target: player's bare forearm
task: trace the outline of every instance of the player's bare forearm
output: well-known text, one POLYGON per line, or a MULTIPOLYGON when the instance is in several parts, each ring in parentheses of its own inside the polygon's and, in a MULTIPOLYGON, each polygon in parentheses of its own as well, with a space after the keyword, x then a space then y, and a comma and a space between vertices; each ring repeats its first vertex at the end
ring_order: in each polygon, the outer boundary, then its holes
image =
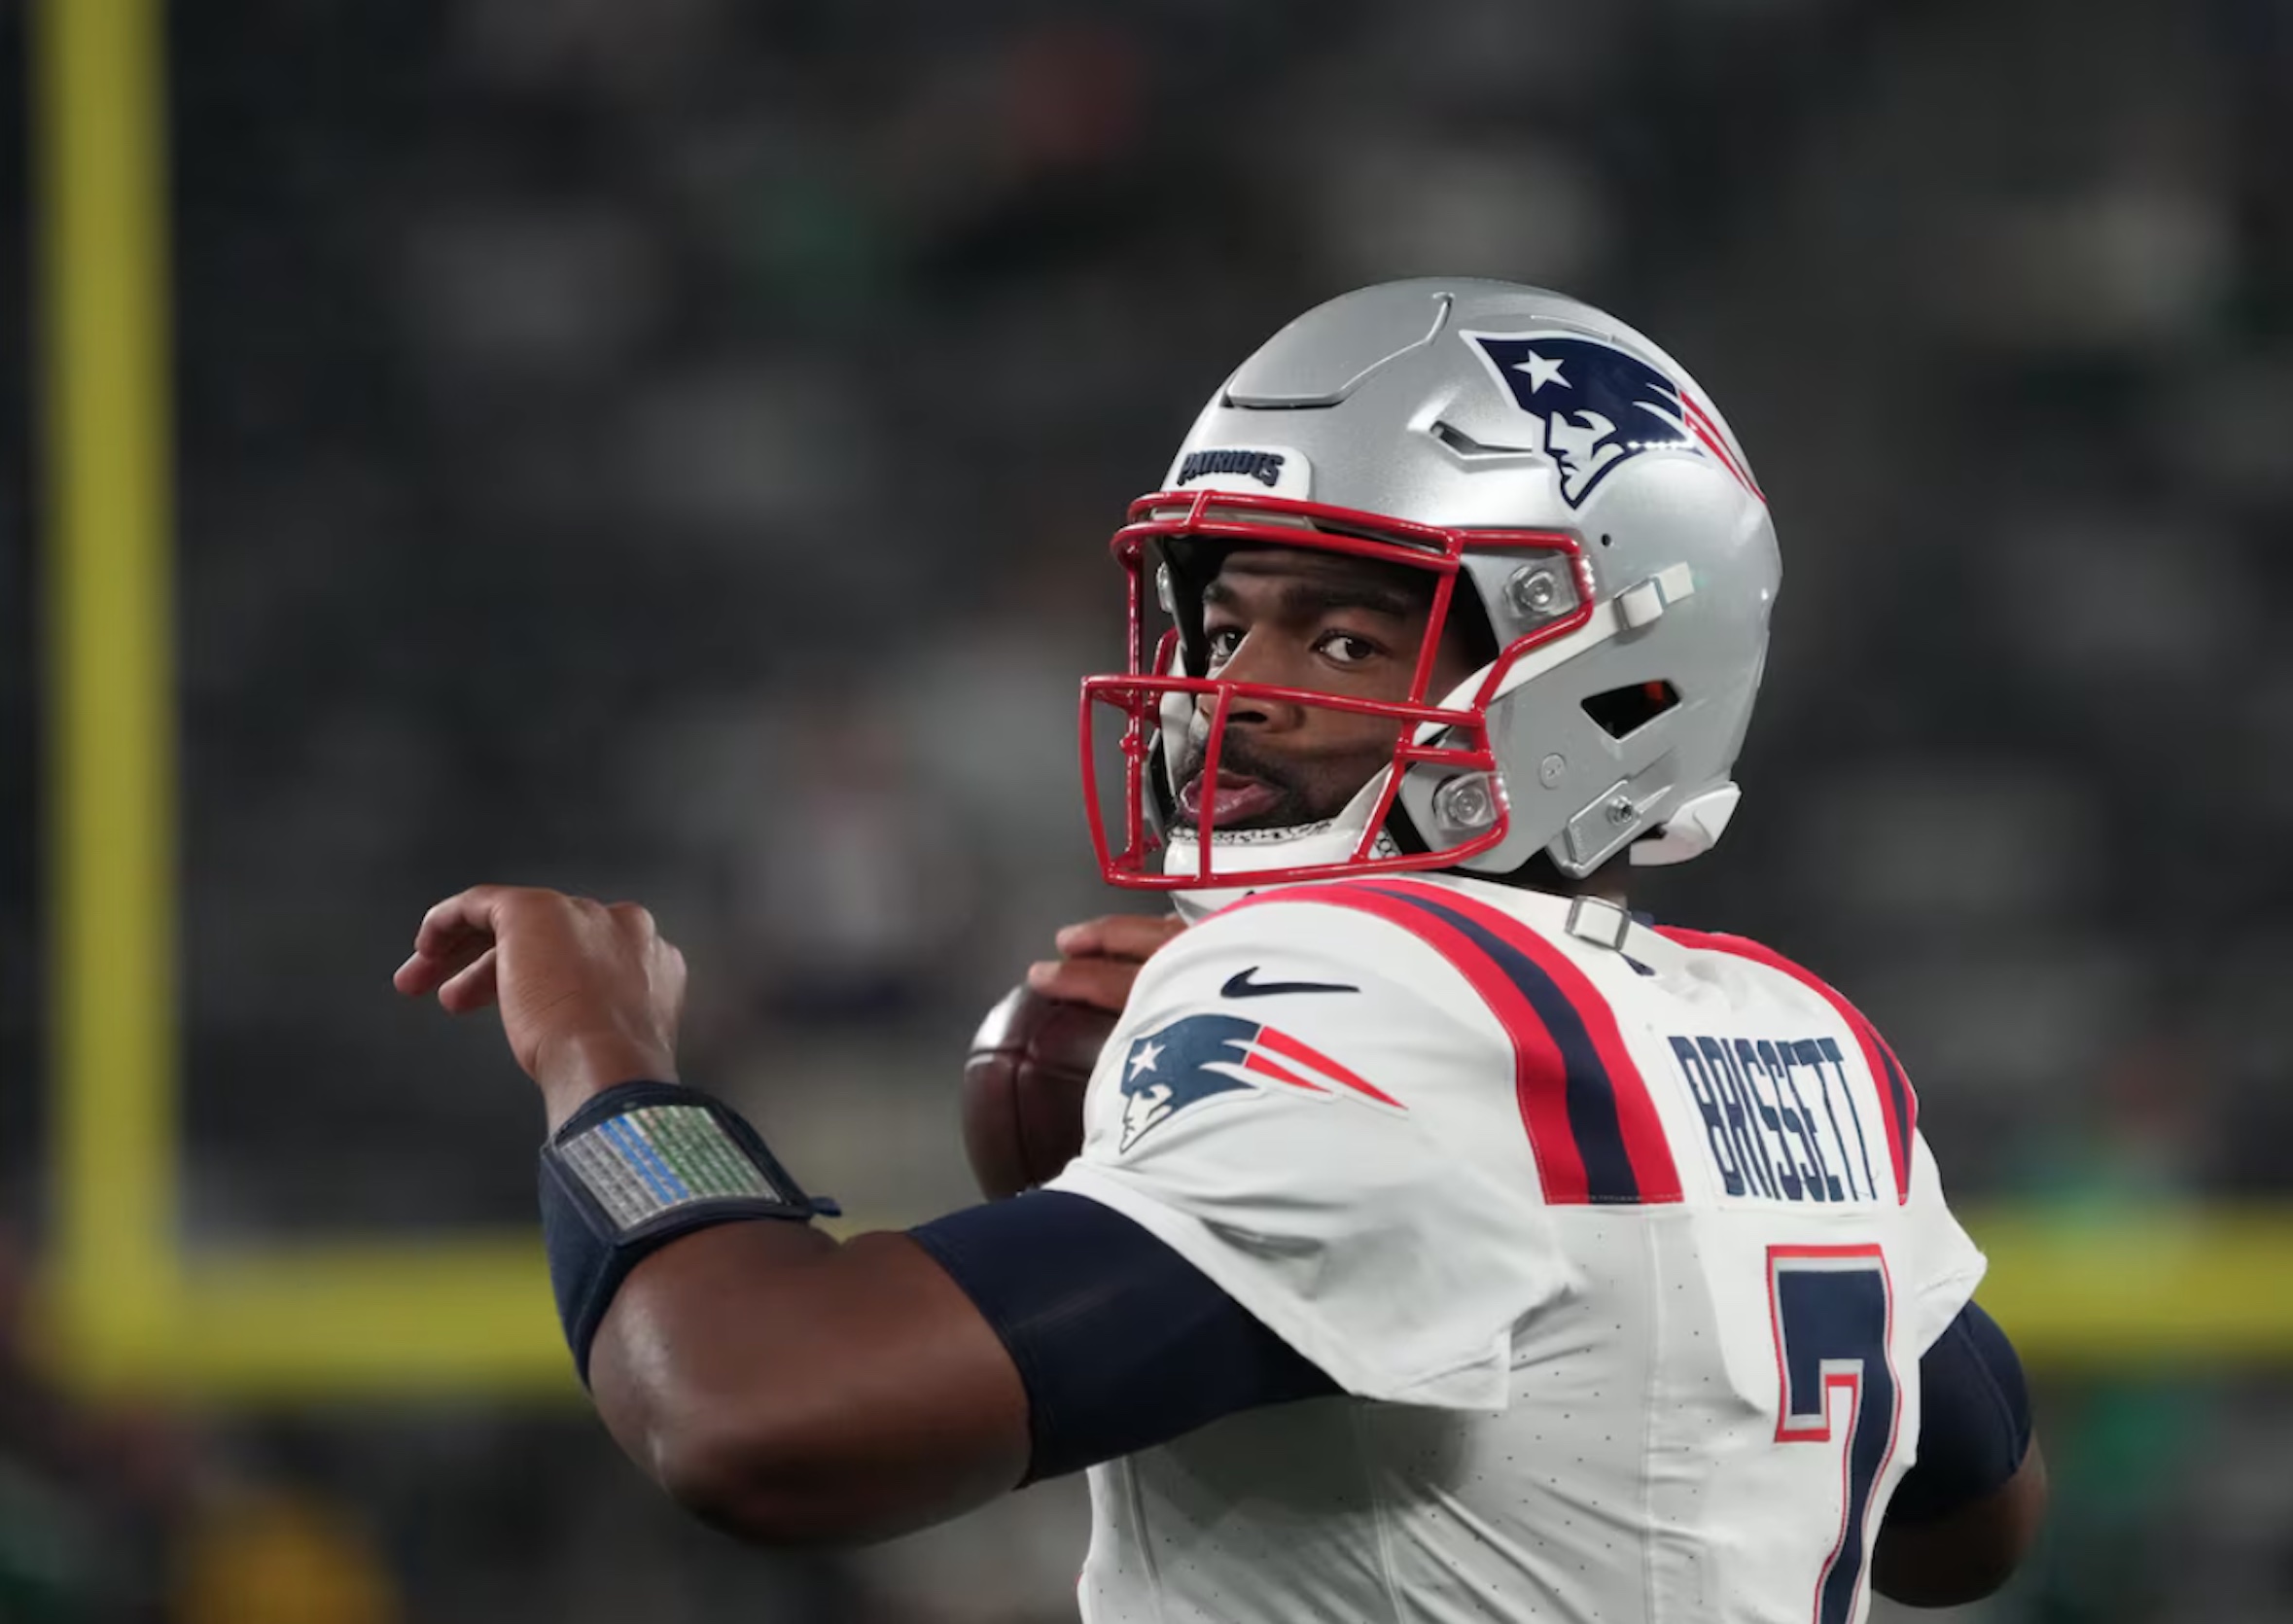
MULTIPOLYGON (((633 1458, 688 1508, 743 1536, 773 1544, 877 1538, 944 1518, 1014 1487, 1029 1465, 1029 1409, 1022 1382, 1000 1339, 949 1275, 905 1236, 874 1233, 842 1245, 808 1224, 775 1217, 696 1226, 645 1256, 619 1282, 586 1350, 592 1393, 609 1429, 633 1458)), ((621 1085, 672 1080, 686 965, 645 910, 533 888, 476 886, 431 908, 394 982, 404 995, 432 995, 456 1014, 497 1007, 513 1056, 540 1087, 553 1134, 593 1099, 621 1085)))
POLYGON ((2034 1543, 2048 1500, 2047 1475, 2040 1448, 2034 1436, 2015 1475, 1992 1494, 1931 1523, 1900 1524, 1892 1519, 1883 1525, 1873 1555, 1872 1583, 1879 1593, 1907 1606, 1923 1607, 1958 1606, 1986 1598, 2003 1585, 2034 1543))
POLYGON ((1027 1395, 1000 1340, 946 1273, 904 1235, 869 1233, 842 1246, 812 1227, 769 1220, 717 1226, 683 1237, 643 1261, 620 1287, 594 1345, 590 1376, 599 1412, 617 1440, 681 1504, 738 1536, 770 1544, 840 1543, 880 1538, 944 1519, 1012 1489, 1026 1471, 1029 1448, 1027 1395))

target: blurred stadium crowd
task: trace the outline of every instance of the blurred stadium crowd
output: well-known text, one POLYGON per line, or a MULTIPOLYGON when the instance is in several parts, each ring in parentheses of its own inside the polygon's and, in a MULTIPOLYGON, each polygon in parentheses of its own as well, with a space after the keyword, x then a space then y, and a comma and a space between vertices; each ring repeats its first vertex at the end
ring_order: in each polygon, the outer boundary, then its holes
MULTIPOLYGON (((1714 858, 1648 886, 1659 913, 1771 939, 1852 990, 1905 1054, 1954 1196, 2016 1195, 2099 1209, 2168 1195, 2293 1196, 2293 932, 2269 897, 2293 895, 2293 642, 2270 632, 2293 504, 2293 15, 2275 0, 1658 0, 1023 4, 245 0, 175 9, 171 52, 188 1073, 187 1242, 526 1218, 537 1113, 494 1034, 399 1004, 385 984, 424 905, 482 876, 645 900, 695 964, 688 1075, 741 1098, 810 1183, 895 1223, 964 1201, 952 1085, 970 1023, 1063 921, 1114 906, 1090 865, 1074 766, 1076 678, 1119 663, 1119 579, 1102 544, 1224 371, 1290 314, 1347 286, 1410 273, 1492 274, 1578 292, 1653 333, 1710 386, 1749 448, 1779 516, 1786 582, 1740 823, 1714 858)), ((119 1447, 59 1443, 47 1399, 0 1397, 1 1606, 5 1617, 947 1623, 1063 1618, 1083 1524, 1073 1484, 883 1553, 786 1562, 734 1550, 654 1505, 585 1417, 488 1409, 86 1421, 119 1447), (320 1573, 304 1612, 189 1601, 197 1561, 269 1572, 320 1573), (127 1522, 148 1561, 39 1563, 127 1522)), ((2051 1556, 1986 1616, 2076 1621, 2293 1617, 2293 1382, 2160 1377, 2049 1384, 2040 1416, 2063 1489, 2051 1556)), ((41 1200, 35 322, 0 332, 0 709, 1 1213, 36 1237, 41 1200)), ((21 157, 0 173, 11 310, 31 308, 21 157)), ((26 74, 20 6, 0 23, 11 83, 26 74)))

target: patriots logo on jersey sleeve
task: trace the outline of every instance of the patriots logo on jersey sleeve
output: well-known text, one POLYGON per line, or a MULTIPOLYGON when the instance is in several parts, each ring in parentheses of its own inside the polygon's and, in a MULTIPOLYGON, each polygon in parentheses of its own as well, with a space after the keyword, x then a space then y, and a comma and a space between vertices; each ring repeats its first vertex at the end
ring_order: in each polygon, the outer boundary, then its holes
POLYGON ((1186 1016, 1133 1041, 1124 1058, 1120 1087, 1123 1112, 1119 1149, 1127 1151, 1140 1138, 1184 1109, 1217 1097, 1276 1087, 1324 1100, 1346 1097, 1400 1112, 1406 1107, 1333 1059, 1298 1040, 1262 1023, 1223 1014, 1186 1016))
POLYGON ((1580 506, 1611 472, 1640 454, 1660 449, 1711 458, 1755 496, 1760 492, 1708 412, 1691 395, 1653 366, 1607 343, 1581 337, 1474 335, 1473 340, 1519 407, 1542 423, 1542 451, 1558 468, 1563 497, 1572 509, 1580 506))

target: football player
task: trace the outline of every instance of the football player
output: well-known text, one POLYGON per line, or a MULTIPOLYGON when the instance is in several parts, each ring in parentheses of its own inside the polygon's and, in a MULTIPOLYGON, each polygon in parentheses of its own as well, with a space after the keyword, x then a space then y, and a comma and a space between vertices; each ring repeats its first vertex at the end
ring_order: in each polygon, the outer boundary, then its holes
POLYGON ((551 1270, 576 1362, 615 1436, 682 1502, 764 1542, 865 1538, 947 1517, 1019 1485, 1088 1467, 1095 1527, 1078 1595, 1087 1621, 1856 1619, 1876 1590, 1918 1605, 1972 1600, 2000 1584, 2033 1537, 2045 1481, 2015 1353, 1971 1297, 1984 1261, 1948 1211, 1907 1075, 1870 1022, 1817 977, 1747 939, 1656 927, 1621 901, 1629 866, 1692 859, 1718 839, 1738 800, 1731 773, 1758 684, 1780 566, 1768 510, 1738 441, 1687 373, 1643 336, 1581 302, 1509 284, 1421 280, 1362 290, 1301 316, 1227 378, 1113 545, 1133 604, 1129 669, 1084 683, 1107 748, 1084 754, 1094 830, 1111 879, 1175 894, 1190 926, 1120 918, 1072 932, 1038 984, 1123 1011, 1086 1096, 1083 1151, 1041 1190, 839 1245, 751 1126, 675 1073, 683 963, 640 908, 482 886, 433 908, 397 984, 460 1011, 493 1004, 549 1112, 542 1189, 551 1270))

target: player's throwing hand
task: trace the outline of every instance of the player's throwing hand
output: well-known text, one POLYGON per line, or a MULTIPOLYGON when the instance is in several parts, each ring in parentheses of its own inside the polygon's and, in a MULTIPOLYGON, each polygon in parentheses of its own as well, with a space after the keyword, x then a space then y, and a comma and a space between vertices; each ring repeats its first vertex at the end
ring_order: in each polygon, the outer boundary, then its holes
POLYGON ((682 952, 660 936, 651 913, 633 902, 605 903, 546 889, 480 884, 438 903, 422 918, 412 954, 394 974, 394 986, 407 997, 436 993, 442 1007, 458 1015, 497 1005, 514 1059, 543 1089, 552 1128, 598 1091, 631 1080, 675 1081, 675 1044, 688 973, 682 952))

